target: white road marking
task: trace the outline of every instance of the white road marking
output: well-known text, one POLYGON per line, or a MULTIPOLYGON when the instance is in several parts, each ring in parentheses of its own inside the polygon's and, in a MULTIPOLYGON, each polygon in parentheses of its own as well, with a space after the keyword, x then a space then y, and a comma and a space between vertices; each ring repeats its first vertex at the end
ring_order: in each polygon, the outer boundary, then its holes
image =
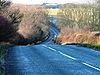
POLYGON ((54 34, 57 35, 56 30, 55 32, 52 28, 51 31, 53 31, 54 34))
POLYGON ((78 60, 75 58, 65 54, 60 51, 58 51, 60 54, 69 58, 74 60, 78 60))
POLYGON ((43 45, 41 46, 47 47, 49 46, 43 45))
POLYGON ((42 45, 45 47, 53 51, 58 51, 54 49, 45 45, 42 45))
MULTIPOLYGON (((62 51, 57 51, 57 50, 52 48, 45 45, 42 45, 45 47, 53 51, 56 51, 62 55, 69 58, 73 60, 78 61, 78 59, 68 55, 61 52, 62 51)), ((82 64, 94 69, 98 71, 100 71, 100 69, 91 65, 84 62, 81 62, 82 64)))
MULTIPOLYGON (((74 60, 78 60, 75 58, 65 54, 60 51, 57 52, 60 53, 62 55, 74 60)), ((45 47, 53 51, 57 51, 57 50, 52 48, 45 45, 42 45, 45 47)))
POLYGON ((98 71, 100 71, 100 69, 91 65, 88 64, 83 62, 84 63, 81 63, 85 65, 98 71))
POLYGON ((50 47, 47 47, 53 51, 57 51, 56 50, 50 47))

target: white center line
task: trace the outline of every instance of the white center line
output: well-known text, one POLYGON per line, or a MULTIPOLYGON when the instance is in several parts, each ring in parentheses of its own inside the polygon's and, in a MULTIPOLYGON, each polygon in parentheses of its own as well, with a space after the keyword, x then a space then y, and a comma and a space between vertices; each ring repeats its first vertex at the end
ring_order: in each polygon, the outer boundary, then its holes
MULTIPOLYGON (((57 52, 64 56, 74 60, 78 60, 75 58, 65 54, 60 51, 57 52)), ((57 51, 57 50, 52 48, 45 45, 42 45, 45 47, 53 51, 57 51)))
POLYGON ((56 50, 50 47, 47 47, 50 49, 54 51, 56 51, 56 50))
POLYGON ((74 60, 78 60, 75 58, 65 54, 60 51, 58 51, 60 54, 69 58, 74 60))
POLYGON ((55 32, 52 28, 51 31, 53 31, 54 34, 57 35, 56 30, 55 32))
POLYGON ((58 51, 54 49, 45 45, 42 45, 45 47, 53 51, 58 51))
POLYGON ((81 63, 85 65, 98 71, 100 71, 100 69, 91 65, 88 64, 83 62, 84 63, 81 63))

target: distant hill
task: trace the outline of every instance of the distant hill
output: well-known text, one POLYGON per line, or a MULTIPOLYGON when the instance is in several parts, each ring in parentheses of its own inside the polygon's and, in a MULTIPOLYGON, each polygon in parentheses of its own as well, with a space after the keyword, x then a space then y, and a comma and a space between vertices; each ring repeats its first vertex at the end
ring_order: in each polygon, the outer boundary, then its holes
POLYGON ((54 3, 44 3, 40 6, 44 6, 42 7, 50 9, 55 9, 60 8, 60 4, 54 3))

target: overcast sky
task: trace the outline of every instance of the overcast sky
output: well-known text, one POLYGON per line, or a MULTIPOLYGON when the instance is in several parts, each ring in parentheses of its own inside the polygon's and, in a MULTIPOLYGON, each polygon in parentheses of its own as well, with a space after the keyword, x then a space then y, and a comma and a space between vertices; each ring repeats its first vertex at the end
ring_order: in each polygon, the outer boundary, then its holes
POLYGON ((94 1, 95 0, 10 0, 14 3, 18 3, 25 4, 41 4, 45 2, 50 3, 61 3, 59 4, 68 3, 90 3, 94 1))

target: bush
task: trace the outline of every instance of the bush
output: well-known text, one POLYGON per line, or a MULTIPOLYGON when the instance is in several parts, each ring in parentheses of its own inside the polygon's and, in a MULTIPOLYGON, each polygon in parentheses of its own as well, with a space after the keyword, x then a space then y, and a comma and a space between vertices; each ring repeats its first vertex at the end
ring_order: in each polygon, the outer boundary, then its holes
POLYGON ((4 11, 3 13, 4 9, 5 9, 9 6, 10 2, 4 0, 0 0, 0 41, 4 41, 4 40, 9 38, 11 35, 8 35, 12 33, 13 29, 12 25, 11 27, 11 22, 10 21, 7 17, 7 15, 6 17, 4 11))
POLYGON ((43 40, 43 39, 47 38, 48 34, 48 15, 47 15, 42 7, 35 6, 21 5, 12 5, 5 11, 1 12, 1 17, 2 23, 0 25, 1 30, 0 31, 1 34, 0 35, 1 39, 0 37, 1 42, 0 40, 1 43, 3 41, 15 44, 23 44, 36 43, 43 40))
POLYGON ((0 11, 4 11, 10 6, 11 2, 6 0, 0 0, 0 11))
POLYGON ((13 42, 13 40, 16 41, 14 39, 16 38, 14 38, 17 33, 18 29, 18 26, 22 19, 23 15, 24 14, 20 14, 20 11, 16 10, 14 10, 12 11, 11 9, 11 12, 9 8, 7 11, 3 12, 1 12, 0 17, 0 22, 1 20, 0 25, 0 42, 4 41, 2 42, 6 41, 4 42, 13 42), (12 39, 12 40, 11 41, 11 39, 12 39))
POLYGON ((16 31, 18 30, 18 26, 22 20, 23 14, 21 14, 19 10, 17 10, 11 11, 13 10, 9 11, 9 18, 11 22, 11 23, 16 31))
POLYGON ((0 22, 1 20, 0 25, 0 41, 3 41, 9 38, 13 35, 13 31, 14 31, 13 27, 11 26, 11 22, 6 18, 4 16, 0 16, 0 22))
POLYGON ((24 16, 19 26, 18 35, 19 33, 22 37, 21 41, 20 39, 19 42, 21 44, 30 44, 28 43, 32 44, 30 43, 36 43, 40 41, 41 41, 47 37, 48 33, 48 16, 45 12, 43 8, 36 6, 20 5, 22 6, 18 5, 16 6, 12 6, 15 7, 21 11, 22 14, 23 12, 24 16))

